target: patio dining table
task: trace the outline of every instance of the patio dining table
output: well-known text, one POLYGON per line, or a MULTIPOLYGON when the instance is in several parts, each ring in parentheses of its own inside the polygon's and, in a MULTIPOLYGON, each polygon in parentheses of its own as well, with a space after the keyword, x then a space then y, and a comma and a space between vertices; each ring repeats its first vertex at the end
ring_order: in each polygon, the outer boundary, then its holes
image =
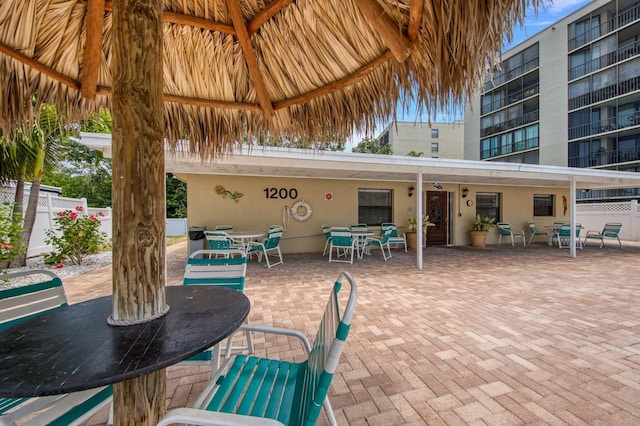
POLYGON ((352 230, 351 233, 352 237, 356 240, 357 259, 363 259, 364 254, 366 253, 367 241, 368 238, 375 235, 375 232, 367 231, 356 231, 352 230))
POLYGON ((239 241, 246 254, 250 250, 251 242, 257 239, 264 237, 265 233, 258 231, 233 231, 231 232, 227 232, 227 235, 234 240, 239 241))
POLYGON ((106 296, 57 309, 38 315, 0 332, 0 396, 11 397, 47 396, 84 390, 120 382, 173 365, 214 345, 227 337, 243 323, 251 307, 248 299, 242 292, 213 286, 170 286, 165 289, 170 309, 165 316, 143 323, 125 326, 112 326, 106 322, 112 311, 112 296, 106 296))

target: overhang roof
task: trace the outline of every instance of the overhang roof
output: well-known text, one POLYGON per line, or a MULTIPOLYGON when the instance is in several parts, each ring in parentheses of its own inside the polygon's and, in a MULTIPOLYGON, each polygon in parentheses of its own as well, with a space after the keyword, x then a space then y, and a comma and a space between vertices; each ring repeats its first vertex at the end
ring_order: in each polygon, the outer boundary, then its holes
MULTIPOLYGON (((614 171, 597 169, 574 168, 514 163, 510 163, 413 157, 394 155, 382 155, 267 147, 245 147, 242 152, 236 152, 212 161, 202 161, 199 156, 183 151, 172 152, 166 151, 166 171, 178 174, 182 173, 272 177, 284 177, 376 181, 415 182, 421 171, 424 182, 510 186, 569 188, 574 179, 577 189, 594 189, 640 187, 640 173, 614 171)), ((110 155, 111 135, 83 133, 81 137, 82 143, 110 155)))

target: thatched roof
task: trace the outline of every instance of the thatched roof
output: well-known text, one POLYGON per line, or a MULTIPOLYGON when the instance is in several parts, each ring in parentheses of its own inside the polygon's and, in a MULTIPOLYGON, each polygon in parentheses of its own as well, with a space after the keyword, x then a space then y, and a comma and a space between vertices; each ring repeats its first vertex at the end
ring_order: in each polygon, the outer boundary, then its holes
MULTIPOLYGON (((483 81, 487 66, 494 63, 500 52, 504 35, 522 20, 527 4, 537 5, 540 0, 252 0, 164 0, 164 98, 166 135, 171 140, 188 137, 194 148, 206 157, 223 151, 246 135, 281 134, 315 140, 346 137, 354 131, 369 132, 377 120, 385 120, 394 115, 398 101, 409 100, 434 108, 462 100, 464 95, 475 91, 483 81)), ((35 94, 40 101, 55 103, 75 119, 109 104, 112 82, 112 5, 110 0, 0 0, 0 128, 5 132, 31 115, 31 108, 25 108, 35 94)))

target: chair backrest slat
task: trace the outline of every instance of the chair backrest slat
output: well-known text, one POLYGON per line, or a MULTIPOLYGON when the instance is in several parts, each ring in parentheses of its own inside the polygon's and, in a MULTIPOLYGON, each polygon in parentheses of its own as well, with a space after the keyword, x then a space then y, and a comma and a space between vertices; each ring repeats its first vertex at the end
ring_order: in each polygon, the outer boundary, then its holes
POLYGON ((333 246, 341 246, 348 247, 352 246, 353 242, 350 229, 349 228, 343 227, 335 227, 331 229, 331 242, 333 246))
POLYGON ((50 310, 59 308, 67 305, 67 300, 62 283, 61 279, 49 271, 32 270, 19 273, 11 273, 2 275, 0 279, 11 279, 26 276, 39 274, 46 275, 47 279, 43 281, 18 287, 10 288, 0 291, 0 330, 16 324, 29 318, 50 310))
POLYGON ((382 223, 381 226, 381 230, 383 234, 387 229, 391 229, 391 233, 390 237, 397 237, 399 236, 397 232, 397 227, 395 223, 382 223))
POLYGON ((226 251, 215 251, 216 254, 228 254, 228 257, 216 258, 209 258, 210 251, 204 250, 199 250, 195 252, 188 258, 182 285, 215 285, 240 291, 244 290, 247 262, 247 258, 244 252, 238 249, 231 249, 226 251))
POLYGON ((282 228, 273 228, 269 230, 267 237, 264 241, 263 244, 266 250, 277 247, 278 246, 283 233, 282 228))
POLYGON ((507 223, 498 222, 496 225, 501 235, 511 235, 511 228, 509 224, 507 223))
POLYGON ((609 234, 606 236, 617 236, 623 224, 619 223, 606 223, 603 229, 602 235, 606 234, 604 233, 609 234))
POLYGON ((320 413, 323 402, 327 395, 329 386, 337 367, 340 356, 344 348, 356 302, 357 294, 357 286, 355 281, 348 273, 342 272, 335 283, 324 313, 310 354, 305 372, 305 391, 298 424, 314 425, 320 413), (349 298, 341 316, 338 296, 345 278, 350 285, 350 291, 349 298))

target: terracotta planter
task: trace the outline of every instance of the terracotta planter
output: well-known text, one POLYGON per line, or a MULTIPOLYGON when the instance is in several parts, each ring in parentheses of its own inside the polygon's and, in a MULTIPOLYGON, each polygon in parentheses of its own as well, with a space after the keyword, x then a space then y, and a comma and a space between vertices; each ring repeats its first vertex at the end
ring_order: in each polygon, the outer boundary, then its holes
POLYGON ((488 233, 487 231, 469 231, 470 239, 470 245, 473 247, 485 247, 486 245, 486 240, 488 233))
POLYGON ((417 236, 416 232, 408 232, 406 233, 405 234, 406 238, 407 246, 408 249, 415 250, 417 247, 417 236))

